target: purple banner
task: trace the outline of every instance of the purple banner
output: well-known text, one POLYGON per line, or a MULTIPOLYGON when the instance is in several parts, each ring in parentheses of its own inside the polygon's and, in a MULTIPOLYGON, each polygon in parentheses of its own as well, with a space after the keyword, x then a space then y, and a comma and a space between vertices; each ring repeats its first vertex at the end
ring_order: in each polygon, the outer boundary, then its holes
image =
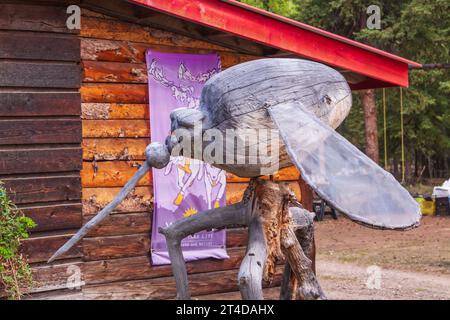
MULTIPOLYGON (((158 227, 165 227, 183 217, 187 217, 208 209, 225 205, 225 191, 226 177, 225 172, 200 161, 181 157, 171 157, 171 161, 165 169, 153 169, 154 208, 152 228, 151 251, 153 265, 170 264, 165 239, 158 231, 158 227)), ((162 53, 148 50, 146 54, 149 87, 151 140, 163 142, 170 132, 170 122, 169 115, 174 109, 182 107, 197 108, 204 83, 213 75, 221 71, 220 58, 217 54, 184 54, 162 53)), ((214 258, 223 259, 228 258, 225 247, 226 237, 225 230, 217 231, 213 230, 198 233, 183 240, 181 244, 185 260, 189 261, 207 258, 214 258)))

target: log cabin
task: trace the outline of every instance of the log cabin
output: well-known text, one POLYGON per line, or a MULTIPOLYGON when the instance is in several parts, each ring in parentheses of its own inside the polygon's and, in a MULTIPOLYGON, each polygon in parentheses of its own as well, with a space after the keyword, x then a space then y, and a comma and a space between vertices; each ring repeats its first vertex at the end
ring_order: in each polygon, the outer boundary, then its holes
MULTIPOLYGON (((32 266, 35 283, 29 298, 106 299, 124 298, 137 299, 169 299, 175 296, 175 286, 170 266, 152 266, 149 256, 152 209, 152 176, 148 174, 134 191, 111 216, 64 256, 50 265, 45 262, 74 232, 110 201, 143 162, 145 148, 150 139, 148 94, 145 50, 151 49, 163 52, 192 53, 218 52, 224 68, 262 57, 297 57, 314 60, 331 66, 342 72, 353 90, 408 85, 408 66, 421 66, 414 62, 304 24, 230 0, 90 0, 56 1, 32 0, 26 1, 0 1, 0 180, 4 182, 14 202, 38 224, 21 248, 32 266), (81 7, 81 29, 70 29, 67 24, 69 4, 81 7), (78 271, 81 282, 74 286, 69 286, 78 271)), ((245 251, 246 229, 227 230, 227 246, 230 259, 197 261, 187 264, 193 296, 201 297, 223 297, 237 292, 237 270, 245 251)), ((296 169, 288 167, 274 175, 273 179, 288 181, 307 207, 312 207, 311 190, 302 182, 296 169)), ((227 203, 239 202, 247 183, 245 179, 228 174, 227 203)), ((269 286, 276 287, 280 279, 279 275, 269 286)))

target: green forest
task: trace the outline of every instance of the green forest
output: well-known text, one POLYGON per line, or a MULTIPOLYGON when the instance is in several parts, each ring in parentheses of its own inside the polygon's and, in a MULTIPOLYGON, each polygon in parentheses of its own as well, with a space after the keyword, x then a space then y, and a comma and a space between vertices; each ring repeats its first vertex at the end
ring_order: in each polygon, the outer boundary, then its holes
MULTIPOLYGON (((433 64, 425 68, 418 70, 410 70, 410 86, 400 92, 400 88, 386 88, 383 95, 383 89, 375 89, 376 120, 378 131, 378 150, 377 161, 405 184, 431 183, 449 178, 450 150, 450 110, 449 106, 450 88, 449 50, 450 46, 450 1, 446 0, 362 1, 358 0, 243 0, 247 4, 291 18, 358 41, 423 64, 433 64), (371 5, 377 5, 380 9, 380 29, 368 29, 366 22, 369 16, 366 9, 371 5), (403 133, 404 166, 402 166, 402 147, 400 95, 403 101, 403 133), (383 101, 386 107, 386 114, 383 109, 383 101)), ((362 92, 354 92, 354 103, 351 113, 338 130, 343 135, 362 150, 366 150, 365 129, 365 116, 361 100, 362 92)))

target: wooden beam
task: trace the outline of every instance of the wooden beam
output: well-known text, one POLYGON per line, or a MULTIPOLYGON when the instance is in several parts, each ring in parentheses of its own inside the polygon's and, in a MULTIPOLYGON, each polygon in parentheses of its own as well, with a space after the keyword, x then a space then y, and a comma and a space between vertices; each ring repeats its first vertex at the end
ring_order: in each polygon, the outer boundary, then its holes
POLYGON ((28 149, 16 149, 12 150, 8 149, 0 149, 0 175, 10 174, 33 173, 44 173, 70 171, 77 171, 81 169, 81 148, 77 147, 64 147, 60 148, 50 148, 28 149))
POLYGON ((31 33, 25 32, 12 32, 0 31, 0 58, 7 59, 24 59, 60 61, 71 61, 78 62, 80 59, 80 39, 70 35, 41 34, 36 32, 31 33))
POLYGON ((65 6, 50 6, 23 4, 13 3, 15 4, 0 4, 0 29, 5 30, 37 31, 48 32, 78 34, 79 30, 76 29, 72 30, 67 28, 66 21, 68 17, 65 6))
POLYGON ((54 202, 73 201, 81 199, 81 180, 78 174, 58 174, 53 176, 10 177, 6 176, 1 178, 4 183, 7 190, 12 192, 10 193, 11 198, 17 205, 26 205, 28 206, 33 203, 48 202, 54 202))
POLYGON ((79 116, 81 112, 80 109, 81 100, 78 92, 60 92, 56 93, 40 92, 0 92, 0 117, 21 117, 44 116, 79 116))
POLYGON ((0 61, 0 68, 2 71, 0 74, 0 86, 5 87, 18 87, 41 88, 57 88, 78 89, 81 81, 81 67, 75 63, 51 63, 12 61, 0 61))
POLYGON ((70 143, 77 144, 81 143, 81 119, 23 119, 15 120, 0 120, 0 145, 35 144, 47 144, 70 143))

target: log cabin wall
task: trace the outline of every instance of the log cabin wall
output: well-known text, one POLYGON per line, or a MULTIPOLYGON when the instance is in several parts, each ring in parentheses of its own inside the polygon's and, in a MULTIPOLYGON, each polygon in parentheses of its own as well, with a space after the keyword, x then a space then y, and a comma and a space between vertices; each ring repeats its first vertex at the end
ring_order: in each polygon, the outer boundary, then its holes
MULTIPOLYGON (((82 19, 81 42, 81 53, 84 69, 82 89, 83 155, 82 183, 83 189, 83 216, 85 222, 109 202, 126 182, 136 171, 145 158, 143 153, 150 140, 147 76, 145 61, 145 49, 152 49, 164 52, 193 53, 208 53, 214 51, 220 54, 223 68, 260 57, 240 54, 227 48, 164 31, 138 25, 90 11, 84 9, 82 19)), ((123 296, 146 298, 174 298, 175 288, 170 266, 152 267, 149 258, 152 209, 152 179, 149 173, 140 183, 134 194, 125 201, 112 216, 83 241, 84 274, 87 285, 83 290, 84 295, 99 298, 110 298, 123 296)), ((246 231, 241 229, 227 231, 227 243, 230 259, 222 261, 212 260, 196 262, 188 264, 193 295, 203 295, 237 290, 237 269, 244 254, 246 242, 246 231)), ((247 184, 247 180, 228 175, 227 202, 232 203, 239 201, 247 184)), ((287 169, 274 176, 278 180, 293 180, 293 187, 298 193, 297 170, 287 169)))
MULTIPOLYGON (((34 272, 49 258, 52 252, 65 242, 82 223, 81 187, 80 170, 82 166, 81 155, 81 106, 79 90, 81 77, 79 30, 69 30, 66 26, 67 15, 65 1, 48 1, 44 3, 25 1, 1 1, 0 6, 0 180, 3 181, 12 199, 38 226, 32 231, 30 239, 23 242, 23 251, 32 265, 34 272)), ((76 264, 81 262, 82 251, 79 245, 64 256, 64 260, 76 264)), ((39 290, 53 289, 55 287, 38 284, 39 290)))
MULTIPOLYGON (((57 124, 72 123, 74 129, 52 128, 53 137, 35 133, 20 141, 17 133, 4 148, 6 152, 27 151, 29 155, 22 163, 15 163, 16 172, 9 169, 7 177, 2 176, 17 192, 15 199, 40 225, 30 240, 25 242, 24 251, 33 263, 33 271, 36 284, 32 295, 38 299, 56 295, 71 297, 82 294, 84 298, 102 299, 121 298, 173 298, 176 293, 170 266, 152 267, 149 258, 152 209, 152 179, 150 173, 143 179, 132 195, 121 204, 114 213, 66 255, 50 266, 45 263, 49 256, 79 228, 108 203, 135 172, 144 159, 144 150, 150 139, 147 78, 144 52, 149 48, 163 52, 196 53, 216 52, 220 54, 223 68, 261 57, 242 54, 225 47, 162 30, 136 24, 89 10, 82 9, 82 29, 78 35, 59 30, 57 39, 48 42, 46 55, 36 56, 41 43, 34 36, 50 36, 44 25, 56 26, 55 22, 67 17, 66 12, 53 13, 52 20, 45 22, 38 19, 40 28, 20 32, 21 36, 34 35, 19 44, 21 53, 31 51, 32 56, 21 56, 13 59, 32 59, 31 67, 38 60, 45 60, 46 66, 52 66, 55 59, 64 61, 57 64, 74 66, 81 58, 82 66, 81 102, 78 92, 79 83, 70 88, 53 86, 35 89, 14 88, 14 99, 0 92, 1 102, 15 101, 9 112, 2 114, 0 129, 10 120, 34 123, 46 120, 61 120, 57 124), (68 45, 61 45, 61 39, 70 42, 75 50, 74 58, 66 58, 68 45), (81 286, 68 290, 67 283, 76 279, 78 270, 81 276, 81 286), (23 89, 26 94, 24 103, 17 103, 23 89), (69 168, 59 169, 60 163, 73 165, 69 168), (36 166, 35 162, 44 163, 46 169, 36 166), (24 43, 36 50, 24 50, 24 43), (63 148, 60 158, 54 152, 63 148), (80 114, 82 119, 82 135, 80 131, 80 114), (69 132, 78 139, 70 140, 69 132), (17 190, 25 190, 23 196, 17 190), (23 185, 21 189, 13 184, 23 185)), ((206 295, 237 290, 237 269, 244 254, 247 237, 246 229, 227 230, 227 244, 230 260, 204 260, 188 264, 193 295, 206 295)), ((240 200, 248 180, 228 175, 227 203, 234 203, 240 200)), ((293 189, 299 194, 297 169, 285 169, 274 175, 274 179, 289 181, 293 189)), ((49 6, 15 8, 20 21, 27 20, 18 12, 35 12, 36 8, 42 11, 49 6)), ((45 84, 67 80, 69 73, 55 72, 45 84)), ((18 31, 2 31, 0 35, 12 43, 18 31)), ((29 80, 27 86, 37 88, 29 80)), ((278 277, 271 285, 280 283, 278 277)), ((10 81, 10 75, 1 81, 10 81)), ((17 29, 18 22, 12 26, 17 29)))

